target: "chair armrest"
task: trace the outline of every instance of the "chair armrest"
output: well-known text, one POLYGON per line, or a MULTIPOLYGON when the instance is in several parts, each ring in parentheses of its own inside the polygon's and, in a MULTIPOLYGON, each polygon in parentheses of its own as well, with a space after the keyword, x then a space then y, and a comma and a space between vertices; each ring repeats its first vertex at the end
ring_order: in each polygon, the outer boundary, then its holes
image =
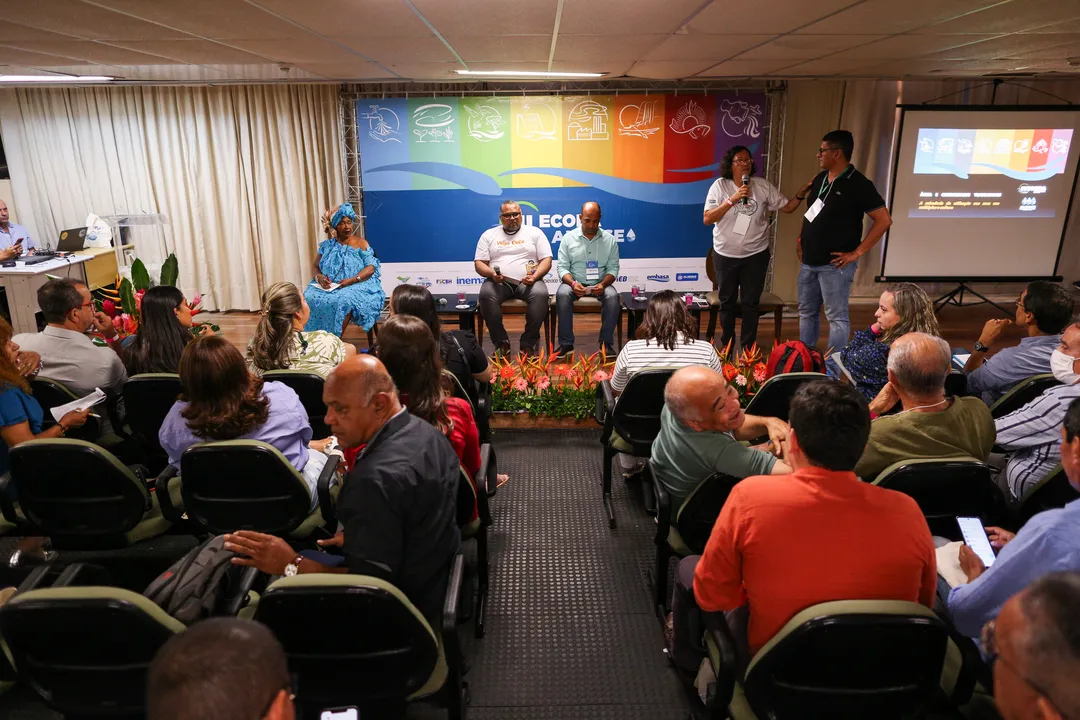
POLYGON ((446 593, 444 600, 442 616, 442 632, 445 638, 451 634, 455 636, 458 622, 458 610, 462 589, 464 573, 464 556, 458 552, 453 559, 450 570, 446 593))
POLYGON ((248 600, 249 593, 252 589, 260 573, 258 569, 254 567, 246 567, 241 574, 235 594, 228 598, 224 611, 224 617, 235 617, 246 604, 248 600))
POLYGON ((120 409, 123 404, 123 396, 121 392, 113 390, 109 390, 105 401, 106 413, 110 421, 114 433, 121 438, 128 440, 136 440, 133 436, 124 430, 124 418, 120 411, 120 409))
POLYGON ((154 486, 162 516, 173 524, 183 523, 183 519, 172 503, 169 491, 169 481, 178 476, 178 471, 173 465, 166 465, 165 469, 158 475, 154 482, 154 486))
POLYGON ((483 383, 477 382, 477 392, 476 405, 477 415, 486 417, 490 415, 491 401, 491 387, 489 383, 483 383))
POLYGON ((655 471, 650 472, 652 480, 654 493, 656 498, 657 514, 656 518, 657 524, 657 531, 655 542, 658 545, 667 543, 670 530, 671 506, 671 498, 670 494, 657 477, 655 471))
POLYGON ((110 574, 105 567, 89 563, 75 563, 64 568, 52 586, 56 588, 101 585, 107 586, 112 584, 110 574))
POLYGON ((935 607, 934 612, 946 627, 950 640, 960 652, 962 660, 960 669, 955 681, 949 701, 957 707, 967 704, 973 695, 976 683, 981 683, 988 688, 993 688, 991 668, 985 663, 978 647, 972 639, 965 636, 958 631, 947 612, 935 607))
POLYGON ((611 385, 610 380, 604 380, 597 385, 596 398, 596 419, 599 424, 603 425, 603 429, 601 437, 601 443, 606 444, 609 440, 613 430, 613 412, 615 405, 615 399, 614 392, 611 385))
POLYGON ((27 592, 47 586, 51 587, 51 583, 46 585, 50 573, 55 574, 55 569, 51 564, 37 567, 30 573, 18 587, 17 593, 27 592))
POLYGON ((19 518, 15 510, 14 504, 10 498, 8 492, 8 488, 12 486, 13 481, 9 473, 4 473, 0 478, 0 511, 7 522, 17 527, 24 524, 19 518))
POLYGON ((705 653, 716 676, 716 682, 707 700, 710 718, 727 718, 730 704, 732 700, 738 672, 737 662, 736 642, 728 626, 723 613, 704 613, 707 639, 719 649, 719 668, 713 661, 711 653, 705 653))
POLYGON ((488 499, 489 493, 487 489, 498 482, 493 483, 493 472, 496 468, 495 455, 491 444, 484 443, 480 448, 480 455, 481 461, 477 476, 474 480, 476 484, 477 500, 479 518, 484 525, 490 526, 492 521, 488 499))
POLYGON ((330 493, 331 482, 335 476, 341 458, 336 455, 330 455, 319 477, 317 485, 318 504, 326 527, 336 526, 336 514, 333 499, 330 493))

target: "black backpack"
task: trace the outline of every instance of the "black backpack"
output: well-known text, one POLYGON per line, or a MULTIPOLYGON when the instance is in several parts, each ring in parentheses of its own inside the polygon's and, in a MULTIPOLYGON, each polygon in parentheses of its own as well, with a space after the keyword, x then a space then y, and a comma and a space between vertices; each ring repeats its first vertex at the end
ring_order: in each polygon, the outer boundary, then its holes
POLYGON ((224 535, 219 535, 208 540, 192 550, 153 581, 143 594, 180 622, 188 625, 211 616, 222 607, 239 580, 240 567, 234 565, 230 562, 237 554, 224 548, 224 535))

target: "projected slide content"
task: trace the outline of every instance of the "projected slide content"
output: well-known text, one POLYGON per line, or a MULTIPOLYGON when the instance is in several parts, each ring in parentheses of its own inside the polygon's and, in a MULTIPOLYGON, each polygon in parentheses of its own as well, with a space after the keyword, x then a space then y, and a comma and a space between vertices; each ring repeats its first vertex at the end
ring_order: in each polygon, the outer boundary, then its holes
POLYGON ((903 110, 889 209, 894 220, 883 245, 882 277, 890 281, 898 278, 947 280, 1044 278, 1054 276, 1075 189, 1080 151, 1080 111, 1075 108, 979 108, 907 106, 903 110))

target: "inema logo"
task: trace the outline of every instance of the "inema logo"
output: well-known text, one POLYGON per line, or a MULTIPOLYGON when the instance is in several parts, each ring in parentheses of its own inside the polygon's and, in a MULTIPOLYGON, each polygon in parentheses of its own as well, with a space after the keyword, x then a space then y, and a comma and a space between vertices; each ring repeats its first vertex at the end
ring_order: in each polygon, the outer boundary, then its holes
POLYGON ((670 281, 670 277, 667 275, 653 274, 655 275, 648 275, 647 278, 648 281, 665 283, 670 281))
POLYGON ((481 277, 473 277, 471 278, 457 278, 456 283, 460 285, 482 285, 485 279, 481 277))
POLYGON ((676 276, 676 281, 682 282, 683 281, 698 281, 698 273, 677 273, 676 276))

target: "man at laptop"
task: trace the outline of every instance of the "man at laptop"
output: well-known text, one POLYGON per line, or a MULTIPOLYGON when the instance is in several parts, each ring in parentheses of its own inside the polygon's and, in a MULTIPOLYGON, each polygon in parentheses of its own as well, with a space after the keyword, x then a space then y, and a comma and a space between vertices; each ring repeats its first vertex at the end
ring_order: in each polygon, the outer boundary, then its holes
POLYGON ((4 201, 0 199, 0 261, 8 261, 20 256, 24 252, 31 250, 36 247, 26 228, 10 221, 9 209, 4 201))

